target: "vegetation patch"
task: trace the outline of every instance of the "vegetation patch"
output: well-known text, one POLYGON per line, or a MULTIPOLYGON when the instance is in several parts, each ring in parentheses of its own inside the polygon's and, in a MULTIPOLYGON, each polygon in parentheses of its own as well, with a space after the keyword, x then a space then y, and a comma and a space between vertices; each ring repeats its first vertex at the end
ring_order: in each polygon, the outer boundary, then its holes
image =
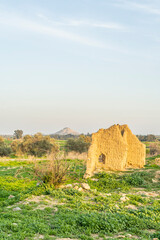
MULTIPOLYGON (((19 161, 17 160, 7 161, 1 160, 0 165, 0 239, 13 240, 41 239, 38 237, 43 237, 43 239, 62 239, 64 238, 88 240, 102 239, 120 239, 122 235, 124 239, 131 239, 135 236, 140 239, 148 239, 159 238, 160 228, 160 193, 159 178, 157 183, 151 181, 156 177, 157 170, 148 166, 144 169, 140 170, 131 170, 127 172, 107 173, 102 172, 97 174, 90 179, 84 180, 83 176, 85 172, 85 163, 80 160, 68 160, 69 167, 63 180, 63 188, 58 188, 41 178, 37 178, 34 173, 34 163, 27 161, 19 161), (81 187, 83 183, 88 183, 90 187, 87 190, 81 187)), ((46 163, 49 168, 49 161, 40 161, 36 163, 44 168, 46 163)))

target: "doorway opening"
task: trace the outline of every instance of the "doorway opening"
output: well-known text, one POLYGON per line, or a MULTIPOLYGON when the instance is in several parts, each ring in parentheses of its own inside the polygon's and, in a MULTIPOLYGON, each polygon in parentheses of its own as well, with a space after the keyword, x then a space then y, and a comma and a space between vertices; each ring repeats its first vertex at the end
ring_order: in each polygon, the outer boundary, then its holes
POLYGON ((104 154, 102 153, 99 157, 99 159, 98 159, 100 163, 101 163, 105 164, 105 160, 106 158, 104 154))

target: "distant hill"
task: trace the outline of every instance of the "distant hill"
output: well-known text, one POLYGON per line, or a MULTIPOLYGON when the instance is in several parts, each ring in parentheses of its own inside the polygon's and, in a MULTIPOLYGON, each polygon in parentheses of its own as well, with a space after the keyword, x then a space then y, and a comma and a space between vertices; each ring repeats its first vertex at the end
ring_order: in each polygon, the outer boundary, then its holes
POLYGON ((81 135, 79 133, 67 127, 55 133, 54 135, 59 135, 63 136, 70 135, 76 136, 81 135))

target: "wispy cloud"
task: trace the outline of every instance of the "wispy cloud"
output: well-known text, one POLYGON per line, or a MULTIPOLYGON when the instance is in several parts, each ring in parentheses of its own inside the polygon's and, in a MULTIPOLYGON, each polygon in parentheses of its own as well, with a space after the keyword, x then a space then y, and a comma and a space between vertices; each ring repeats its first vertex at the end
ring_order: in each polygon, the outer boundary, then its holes
POLYGON ((61 29, 52 25, 47 25, 42 23, 38 23, 37 21, 30 20, 19 17, 10 13, 0 13, 0 24, 9 26, 23 30, 35 33, 52 36, 52 37, 56 37, 72 41, 82 44, 95 47, 104 48, 109 48, 112 46, 109 46, 96 40, 81 36, 61 29))
POLYGON ((69 19, 65 19, 62 21, 57 21, 51 20, 47 17, 42 14, 37 14, 38 17, 46 21, 55 25, 63 26, 80 27, 92 27, 98 28, 111 29, 115 30, 124 31, 128 29, 124 26, 120 24, 111 22, 101 22, 97 21, 97 22, 89 20, 83 20, 69 19))
POLYGON ((158 8, 150 4, 142 4, 138 2, 136 2, 125 0, 119 0, 113 5, 120 7, 124 7, 128 8, 132 10, 137 10, 142 11, 148 14, 160 15, 160 8, 158 8))

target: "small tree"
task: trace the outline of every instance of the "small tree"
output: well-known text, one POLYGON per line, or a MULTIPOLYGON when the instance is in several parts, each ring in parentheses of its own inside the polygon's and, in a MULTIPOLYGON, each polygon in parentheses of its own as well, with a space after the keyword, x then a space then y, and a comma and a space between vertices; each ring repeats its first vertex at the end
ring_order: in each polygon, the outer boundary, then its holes
POLYGON ((15 138, 13 139, 21 139, 23 135, 23 131, 21 130, 15 130, 14 133, 13 137, 15 138))
POLYGON ((0 137, 0 155, 1 157, 5 156, 9 156, 11 154, 12 150, 9 145, 8 147, 7 145, 2 137, 0 137))
POLYGON ((66 149, 68 152, 73 151, 81 153, 86 152, 87 152, 90 145, 90 142, 85 142, 85 140, 81 137, 77 138, 79 139, 68 139, 66 145, 66 149))

